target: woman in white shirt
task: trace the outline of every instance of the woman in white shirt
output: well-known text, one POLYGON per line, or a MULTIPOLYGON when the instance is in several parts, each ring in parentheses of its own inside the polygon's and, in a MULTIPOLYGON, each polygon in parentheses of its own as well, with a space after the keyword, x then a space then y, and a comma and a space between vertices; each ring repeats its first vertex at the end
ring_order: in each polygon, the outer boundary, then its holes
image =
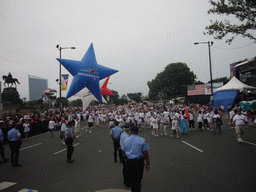
POLYGON ((25 137, 26 139, 28 135, 28 133, 30 130, 30 125, 27 119, 26 121, 23 125, 24 129, 25 137))
POLYGON ((154 119, 152 122, 153 126, 154 134, 155 137, 159 137, 158 132, 158 122, 157 117, 155 114, 154 119))
POLYGON ((197 119, 198 123, 198 131, 202 131, 203 118, 203 114, 202 111, 199 111, 197 119))
POLYGON ((55 123, 52 117, 49 122, 48 128, 49 128, 51 135, 50 137, 53 137, 53 132, 55 125, 55 123))
POLYGON ((214 132, 213 131, 212 122, 212 114, 210 109, 209 109, 206 115, 207 117, 208 126, 207 130, 210 131, 214 132))

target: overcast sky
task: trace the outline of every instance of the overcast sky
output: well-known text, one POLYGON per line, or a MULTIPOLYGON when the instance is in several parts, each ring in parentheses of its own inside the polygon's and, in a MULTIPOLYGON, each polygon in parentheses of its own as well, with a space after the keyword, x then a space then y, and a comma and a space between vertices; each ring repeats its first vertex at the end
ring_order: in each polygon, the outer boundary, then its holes
MULTIPOLYGON (((21 98, 25 97, 29 100, 28 75, 38 76, 47 79, 49 88, 59 90, 55 80, 59 78, 59 62, 55 59, 59 57, 59 50, 55 48, 57 44, 63 47, 75 46, 76 50, 62 50, 62 59, 81 60, 92 42, 93 43, 97 61, 101 65, 115 69, 120 71, 111 76, 109 88, 118 92, 120 96, 129 93, 141 92, 146 96, 149 90, 146 82, 150 81, 170 63, 181 62, 186 63, 191 70, 196 74, 197 79, 206 83, 210 80, 209 73, 209 67, 208 48, 206 44, 194 45, 195 42, 215 41, 211 49, 213 78, 230 77, 229 64, 245 59, 252 59, 256 54, 256 43, 250 40, 238 36, 231 45, 226 44, 224 40, 216 40, 211 36, 202 35, 206 25, 210 25, 210 20, 223 20, 224 16, 206 14, 211 7, 210 3, 206 0, 90 0, 24 0, 20 1, 0 0, 0 23, 1 33, 0 40, 1 44, 0 48, 1 68, 0 73, 2 82, 2 76, 10 73, 22 83, 17 87, 21 98)), ((68 72, 62 67, 63 74, 68 72)), ((63 91, 62 95, 66 95, 67 91, 63 91)), ((68 83, 71 84, 71 76, 68 83)), ((236 19, 229 17, 232 21, 236 19)))

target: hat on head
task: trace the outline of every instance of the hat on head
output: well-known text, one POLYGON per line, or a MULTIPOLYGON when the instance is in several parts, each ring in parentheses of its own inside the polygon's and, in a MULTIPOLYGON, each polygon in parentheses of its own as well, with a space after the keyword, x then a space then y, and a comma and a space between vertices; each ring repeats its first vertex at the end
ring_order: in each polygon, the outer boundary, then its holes
POLYGON ((136 132, 140 129, 136 126, 132 126, 131 128, 131 132, 132 131, 136 132))
POLYGON ((127 123, 126 123, 122 126, 124 131, 129 131, 130 129, 130 125, 127 123))

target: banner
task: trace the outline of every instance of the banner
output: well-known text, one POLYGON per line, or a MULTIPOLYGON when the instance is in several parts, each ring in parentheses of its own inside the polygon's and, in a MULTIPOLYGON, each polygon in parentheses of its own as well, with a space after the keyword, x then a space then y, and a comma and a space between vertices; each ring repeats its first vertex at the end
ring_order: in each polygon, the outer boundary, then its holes
POLYGON ((43 103, 48 103, 49 101, 49 95, 43 95, 42 97, 43 103))
MULTIPOLYGON (((211 85, 212 84, 209 83, 205 84, 205 95, 211 95, 211 85)), ((223 82, 219 82, 217 83, 213 83, 213 93, 214 91, 214 90, 218 88, 223 86, 223 82)))
POLYGON ((61 77, 61 87, 62 91, 65 90, 67 90, 68 82, 68 74, 62 74, 61 77))

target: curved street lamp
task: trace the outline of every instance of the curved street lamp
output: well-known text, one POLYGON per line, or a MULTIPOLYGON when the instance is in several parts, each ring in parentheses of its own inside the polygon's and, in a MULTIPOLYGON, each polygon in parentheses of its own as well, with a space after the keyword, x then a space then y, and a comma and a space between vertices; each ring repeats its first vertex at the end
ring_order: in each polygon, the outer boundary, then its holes
POLYGON ((210 71, 210 77, 211 89, 211 93, 212 107, 212 109, 214 105, 213 92, 212 78, 212 74, 211 61, 211 55, 210 46, 213 45, 213 41, 210 41, 206 42, 195 42, 194 45, 203 44, 208 44, 209 55, 209 59, 210 71))
MULTIPOLYGON (((61 64, 60 62, 59 71, 59 82, 56 80, 59 84, 59 90, 60 102, 59 100, 60 104, 60 108, 62 108, 62 104, 61 93, 61 64)), ((60 59, 61 57, 61 50, 64 49, 75 49, 75 47, 60 47, 58 43, 56 46, 56 47, 60 52, 60 59)))

